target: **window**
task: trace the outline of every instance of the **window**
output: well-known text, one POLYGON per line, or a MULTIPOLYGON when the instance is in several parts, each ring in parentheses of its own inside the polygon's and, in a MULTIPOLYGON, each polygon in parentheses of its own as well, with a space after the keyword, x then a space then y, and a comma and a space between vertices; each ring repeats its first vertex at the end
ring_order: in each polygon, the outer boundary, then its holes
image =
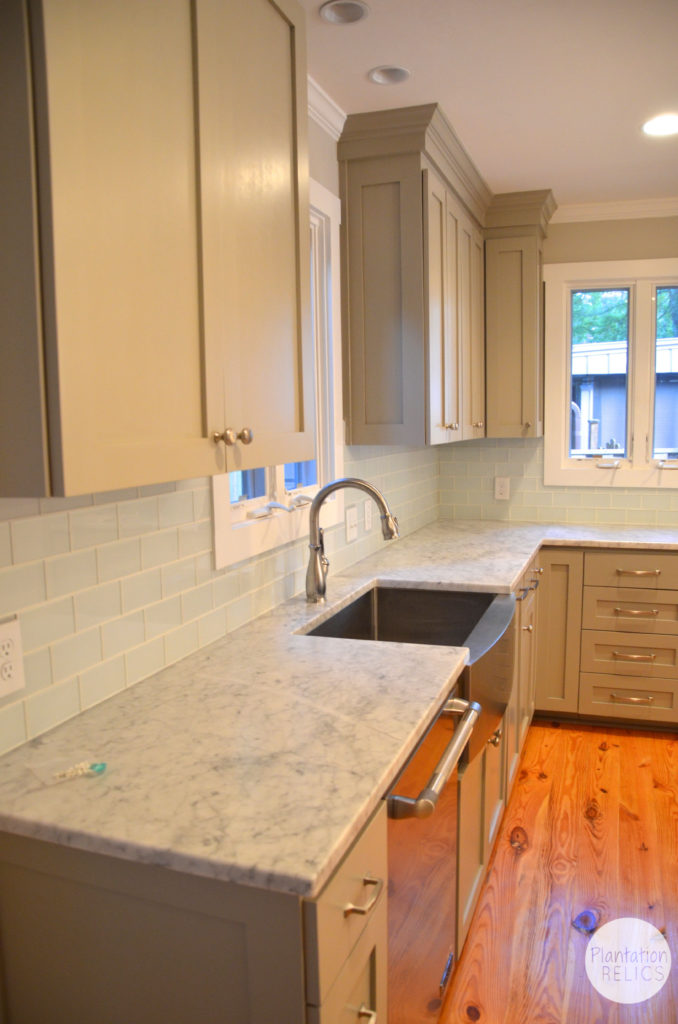
MULTIPOLYGON (((308 504, 321 485, 343 474, 343 423, 341 413, 341 379, 339 265, 340 202, 338 198, 315 182, 310 182, 311 313, 315 360, 316 434, 316 459, 214 476, 212 483, 216 567, 221 568, 261 553, 308 534, 308 504)), ((343 515, 343 493, 331 495, 323 509, 323 526, 341 522, 343 515)))
POLYGON ((545 292, 545 483, 601 486, 678 487, 678 453, 678 260, 658 260, 550 265, 544 268, 545 292))

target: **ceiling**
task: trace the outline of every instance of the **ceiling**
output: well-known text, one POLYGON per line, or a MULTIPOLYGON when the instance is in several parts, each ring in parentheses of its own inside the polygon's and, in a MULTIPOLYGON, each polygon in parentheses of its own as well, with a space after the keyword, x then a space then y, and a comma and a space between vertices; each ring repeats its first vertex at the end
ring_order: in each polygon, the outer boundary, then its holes
POLYGON ((309 74, 346 114, 438 101, 461 142, 493 193, 551 188, 559 205, 570 204, 654 200, 678 198, 678 138, 647 138, 640 125, 653 114, 678 110, 678 0, 368 0, 369 17, 349 25, 330 25, 318 15, 321 0, 300 0, 308 13, 309 74), (408 82, 390 86, 374 85, 365 75, 372 66, 400 64, 412 72, 408 82))

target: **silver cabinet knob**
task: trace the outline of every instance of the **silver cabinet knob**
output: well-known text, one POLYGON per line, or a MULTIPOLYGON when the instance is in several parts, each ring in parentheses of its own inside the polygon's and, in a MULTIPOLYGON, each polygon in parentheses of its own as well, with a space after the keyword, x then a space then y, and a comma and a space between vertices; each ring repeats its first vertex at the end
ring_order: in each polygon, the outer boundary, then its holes
POLYGON ((459 428, 459 423, 447 423, 449 424, 445 424, 445 429, 447 429, 457 431, 459 428))
POLYGON ((233 446, 239 441, 245 445, 252 443, 253 439, 253 431, 249 428, 244 427, 241 431, 237 432, 232 428, 227 428, 221 433, 216 431, 212 433, 212 440, 216 443, 223 442, 228 446, 233 446))
POLYGON ((524 428, 528 429, 532 427, 532 423, 531 421, 527 421, 523 424, 524 428))
POLYGON ((534 628, 532 624, 528 624, 528 625, 522 627, 523 630, 532 633, 534 628))
POLYGON ((502 729, 501 727, 496 730, 488 740, 487 743, 492 746, 497 747, 500 745, 502 736, 502 729))
POLYGON ((484 426, 484 421, 476 421, 478 422, 473 422, 472 425, 475 428, 483 428, 484 426))

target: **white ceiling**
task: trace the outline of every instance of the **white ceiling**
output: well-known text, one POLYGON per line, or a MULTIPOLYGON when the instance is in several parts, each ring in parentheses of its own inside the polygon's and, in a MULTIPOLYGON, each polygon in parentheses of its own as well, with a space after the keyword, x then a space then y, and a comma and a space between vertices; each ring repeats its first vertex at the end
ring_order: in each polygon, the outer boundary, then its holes
POLYGON ((438 101, 466 150, 493 193, 551 188, 559 205, 678 198, 678 137, 653 139, 643 136, 640 125, 651 115, 678 109, 678 0, 367 0, 371 12, 365 20, 349 25, 329 25, 317 14, 322 0, 300 0, 308 13, 309 74, 346 114, 438 101), (387 64, 403 65, 412 73, 408 82, 389 87, 372 84, 365 75, 371 67, 387 64))

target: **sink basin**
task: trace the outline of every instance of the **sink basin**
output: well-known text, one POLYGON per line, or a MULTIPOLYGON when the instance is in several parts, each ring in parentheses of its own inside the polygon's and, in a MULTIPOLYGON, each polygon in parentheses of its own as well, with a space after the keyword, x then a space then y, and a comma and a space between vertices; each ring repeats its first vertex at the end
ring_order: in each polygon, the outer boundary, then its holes
POLYGON ((436 645, 472 647, 471 662, 482 655, 506 629, 513 611, 513 596, 473 592, 381 586, 375 586, 310 631, 308 635, 364 640, 374 640, 436 645))
POLYGON ((515 595, 384 586, 375 586, 311 630, 308 635, 349 639, 466 647, 470 652, 460 680, 461 696, 481 704, 482 712, 469 741, 466 756, 471 759, 484 749, 486 742, 497 743, 499 730, 511 693, 516 642, 514 617, 515 595))

